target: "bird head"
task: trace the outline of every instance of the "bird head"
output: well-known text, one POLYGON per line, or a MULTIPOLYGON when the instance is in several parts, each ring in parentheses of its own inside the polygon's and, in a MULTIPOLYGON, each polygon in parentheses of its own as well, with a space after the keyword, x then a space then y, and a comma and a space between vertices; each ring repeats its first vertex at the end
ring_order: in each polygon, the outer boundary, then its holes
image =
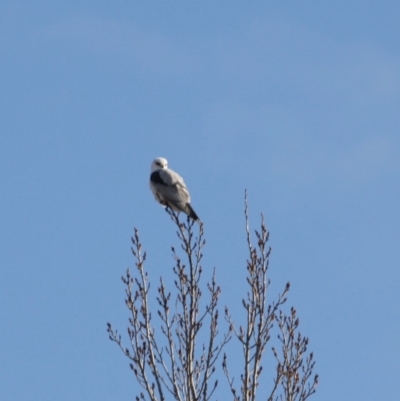
POLYGON ((167 169, 168 167, 168 163, 166 159, 161 157, 157 157, 159 158, 154 159, 151 165, 151 172, 153 172, 162 169, 167 169))

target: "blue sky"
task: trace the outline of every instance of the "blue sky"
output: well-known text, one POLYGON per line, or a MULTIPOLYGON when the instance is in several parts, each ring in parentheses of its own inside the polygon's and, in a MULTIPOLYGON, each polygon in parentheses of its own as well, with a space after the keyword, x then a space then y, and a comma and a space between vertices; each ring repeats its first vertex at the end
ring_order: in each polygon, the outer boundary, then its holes
MULTIPOLYGON (((270 231, 272 293, 277 293, 290 281, 289 305, 297 307, 303 333, 310 338, 310 349, 314 351, 321 383, 313 400, 396 400, 400 350, 399 274, 400 122, 400 3, 394 1, 280 2, 137 2, 71 1, 67 3, 8 1, 0 3, 0 246, 0 320, 0 372, 2 400, 130 400, 139 391, 124 358, 107 338, 106 321, 123 330, 126 324, 121 275, 134 264, 130 252, 130 237, 137 226, 149 256, 147 267, 151 278, 170 277, 173 263, 169 246, 176 245, 175 230, 165 212, 155 202, 148 187, 149 169, 153 157, 166 156, 171 166, 183 175, 192 195, 192 204, 206 226, 205 279, 216 265, 223 301, 239 314, 246 259, 243 207, 244 189, 248 190, 252 226, 256 228, 262 211, 270 231)), ((266 371, 264 384, 273 378, 266 371)))

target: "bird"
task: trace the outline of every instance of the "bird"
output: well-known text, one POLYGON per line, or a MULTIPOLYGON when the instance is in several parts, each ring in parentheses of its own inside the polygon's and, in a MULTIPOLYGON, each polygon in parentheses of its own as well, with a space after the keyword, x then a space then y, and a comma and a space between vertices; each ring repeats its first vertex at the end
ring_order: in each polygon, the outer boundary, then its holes
POLYGON ((185 183, 181 176, 174 171, 168 168, 168 162, 164 157, 159 157, 154 159, 151 165, 150 186, 155 198, 161 205, 168 206, 175 211, 179 212, 183 212, 195 221, 200 223, 200 219, 193 209, 190 203, 190 195, 185 183))

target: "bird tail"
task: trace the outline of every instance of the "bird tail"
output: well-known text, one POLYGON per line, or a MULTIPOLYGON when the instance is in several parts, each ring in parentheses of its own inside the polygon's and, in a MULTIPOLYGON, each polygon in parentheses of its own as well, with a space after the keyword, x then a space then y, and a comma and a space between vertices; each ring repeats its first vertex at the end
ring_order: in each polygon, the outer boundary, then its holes
POLYGON ((200 220, 199 218, 195 212, 192 207, 188 202, 186 205, 187 210, 187 214, 194 220, 200 222, 200 220))

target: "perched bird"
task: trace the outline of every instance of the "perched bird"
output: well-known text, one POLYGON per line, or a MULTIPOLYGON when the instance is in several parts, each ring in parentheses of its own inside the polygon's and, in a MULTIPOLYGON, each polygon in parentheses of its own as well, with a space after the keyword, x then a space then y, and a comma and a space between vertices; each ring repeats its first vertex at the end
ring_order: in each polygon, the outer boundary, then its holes
POLYGON ((178 212, 183 212, 196 221, 201 222, 193 209, 190 204, 190 195, 186 186, 181 176, 172 170, 168 169, 168 161, 164 158, 161 157, 154 159, 151 165, 150 187, 157 201, 161 204, 169 207, 178 212))

